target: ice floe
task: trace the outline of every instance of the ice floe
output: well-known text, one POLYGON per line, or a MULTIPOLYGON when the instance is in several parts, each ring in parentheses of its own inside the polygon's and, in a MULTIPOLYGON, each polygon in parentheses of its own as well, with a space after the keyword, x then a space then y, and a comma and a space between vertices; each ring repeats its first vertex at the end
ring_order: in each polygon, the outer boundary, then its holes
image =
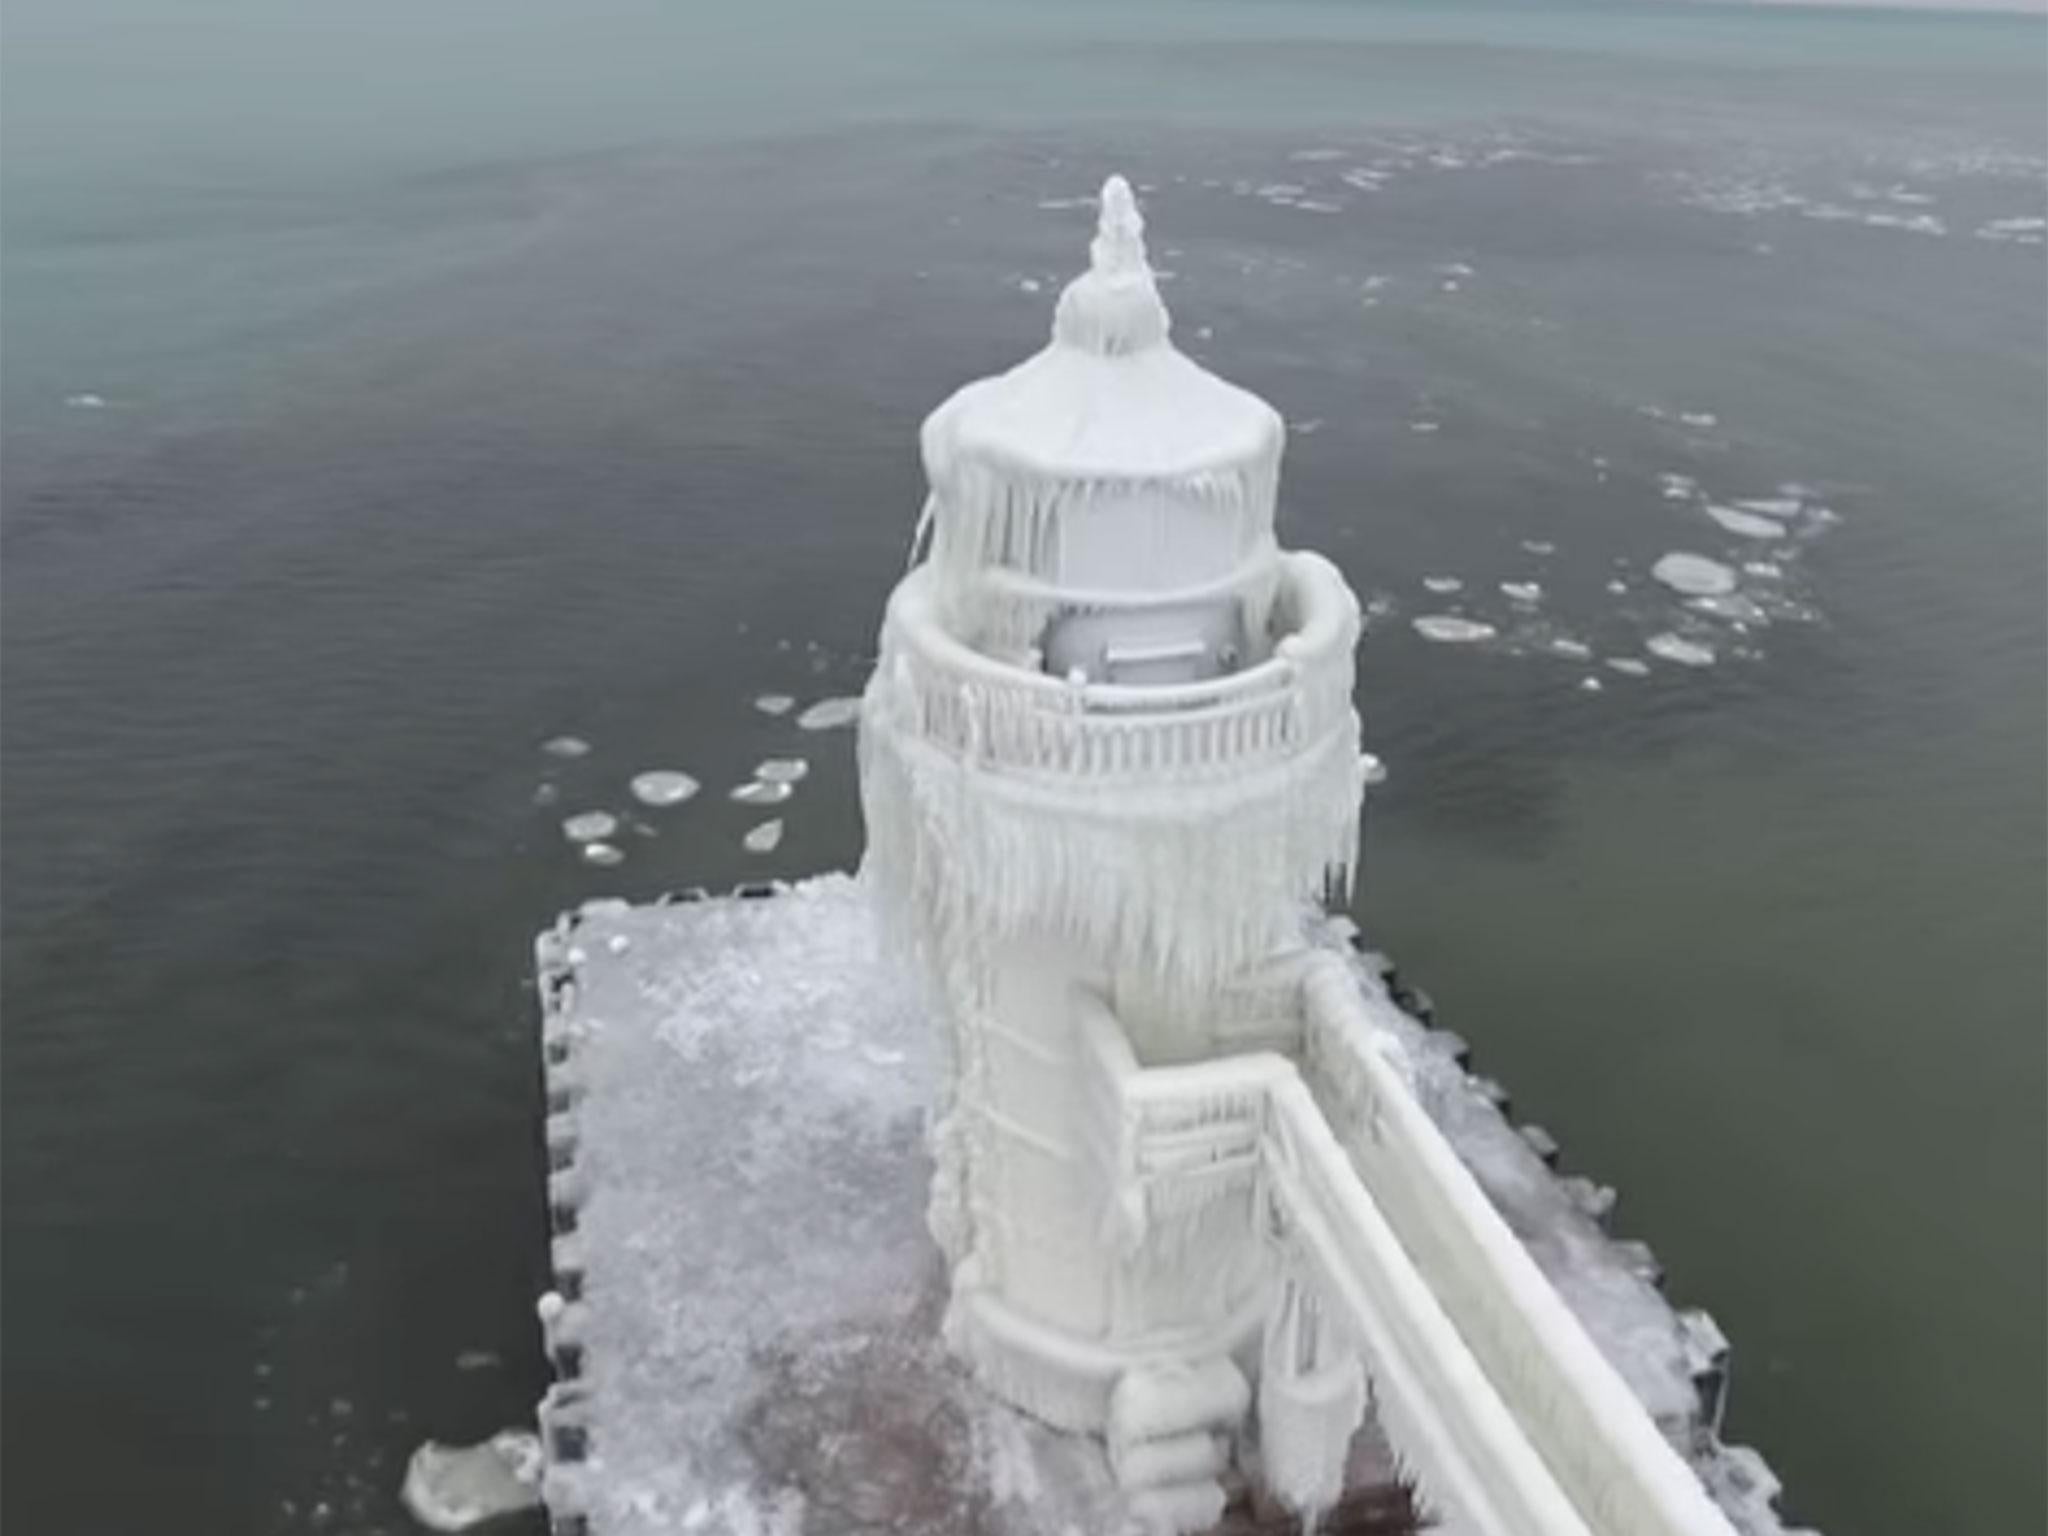
POLYGON ((1744 510, 1739 507, 1709 503, 1703 508, 1707 515, 1726 531, 1742 537, 1754 539, 1776 539, 1784 537, 1786 531, 1781 523, 1770 516, 1744 510))
POLYGON ((75 409, 97 410, 106 408, 110 404, 104 396, 91 392, 79 392, 67 396, 64 401, 65 406, 75 409))
POLYGON ((1674 590, 1689 596, 1711 596, 1732 592, 1737 584, 1735 572, 1728 566, 1704 556, 1687 552, 1671 552, 1661 557, 1652 568, 1651 576, 1674 590))
POLYGON ((775 851, 782 839, 785 824, 779 819, 772 819, 752 827, 742 838, 743 847, 750 853, 763 854, 775 851))
POLYGON ((630 782, 630 789, 635 798, 648 806, 660 808, 680 804, 694 797, 701 788, 699 781, 687 773, 675 770, 649 770, 635 776, 630 782))
POLYGON ((808 761, 802 758, 769 758, 756 766, 754 777, 765 783, 795 784, 805 778, 809 771, 808 761))
POLYGON ((780 716, 788 713, 795 705, 795 699, 789 695, 779 694, 763 694, 753 699, 753 707, 760 712, 772 716, 780 716))
POLYGON ((1556 552, 1557 547, 1553 542, 1537 540, 1522 540, 1521 547, 1525 551, 1538 556, 1549 556, 1556 552))
POLYGON ((788 782, 772 782, 756 779, 737 786, 730 791, 730 798, 736 802, 749 805, 764 806, 781 804, 790 799, 794 792, 792 784, 788 782))
POLYGON ((582 856, 586 863, 601 867, 612 867, 623 863, 625 855, 622 850, 610 843, 602 841, 591 841, 582 846, 582 856))
POLYGON ((1419 420, 1409 423, 1409 431, 1418 434, 1434 434, 1440 430, 1440 423, 1433 420, 1419 420))
POLYGON ((1674 472, 1659 474, 1658 479, 1662 495, 1668 500, 1684 501, 1692 499, 1699 492, 1699 483, 1694 477, 1674 472))
POLYGON ((1645 650, 1661 659, 1689 667, 1705 667, 1713 665, 1717 656, 1712 647, 1683 637, 1675 633, 1665 632, 1651 637, 1645 644, 1645 650))
POLYGON ((541 750, 548 755, 565 760, 581 758, 589 754, 592 748, 588 742, 575 736, 565 735, 555 737, 543 743, 541 750))
POLYGON ((1541 602, 1543 595, 1543 589, 1540 583, 1504 581, 1498 584, 1500 591, 1514 603, 1525 606, 1532 606, 1541 602))
POLYGON ((1740 593, 1729 593, 1695 597, 1686 605, 1695 610, 1740 626, 1765 624, 1769 622, 1765 610, 1752 599, 1740 593))
POLYGON ((1458 592, 1464 588, 1464 582, 1459 578, 1447 576, 1433 576, 1423 578, 1422 584, 1425 589, 1434 594, 1445 595, 1458 592))
POLYGON ((796 721, 797 727, 809 731, 820 731, 850 726, 858 717, 861 702, 858 697, 832 697, 817 702, 804 709, 796 721))
POLYGON ((1634 657, 1612 657, 1606 659, 1605 665, 1610 669, 1624 675, 1640 677, 1649 675, 1650 668, 1646 662, 1634 657))
POLYGON ((1581 691, 1592 692, 1603 691, 1604 685, 1598 677, 1592 676, 1587 676, 1582 678, 1578 686, 1581 691))
POLYGON ((1738 509, 1782 521, 1796 516, 1802 508, 1803 498, 1797 495, 1782 495, 1777 497, 1737 499, 1733 504, 1738 509))
POLYGON ((537 1435, 527 1431, 505 1430, 476 1446, 458 1447, 426 1441, 410 1457, 401 1493, 406 1507, 420 1523, 436 1531, 459 1531, 539 1505, 543 1458, 537 1435))
POLYGON ((1424 639, 1440 643, 1475 643, 1495 638, 1497 631, 1493 625, 1455 615, 1422 615, 1412 619, 1412 626, 1424 639))
POLYGON ((562 824, 563 833, 571 842, 582 843, 594 842, 612 836, 618 828, 617 817, 602 811, 587 811, 567 817, 562 824))
POLYGON ((1554 654, 1574 660, 1590 660, 1593 653, 1591 647, 1580 641, 1566 637, 1556 637, 1549 642, 1549 650, 1554 654))
POLYGON ((1751 561, 1744 563, 1742 569, 1746 574, 1765 580, 1781 580, 1784 574, 1783 569, 1778 563, 1770 561, 1751 561))

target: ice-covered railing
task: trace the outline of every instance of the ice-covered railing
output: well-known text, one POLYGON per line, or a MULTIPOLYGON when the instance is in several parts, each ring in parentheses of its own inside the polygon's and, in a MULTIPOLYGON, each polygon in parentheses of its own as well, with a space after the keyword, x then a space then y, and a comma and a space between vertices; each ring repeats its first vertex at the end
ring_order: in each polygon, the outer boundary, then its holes
MULTIPOLYGON (((1256 1053, 1170 1067, 1140 1068, 1109 1010, 1085 996, 1078 1012, 1092 1079, 1110 1091, 1098 1119, 1111 1133, 1100 1150, 1116 1173, 1118 1238, 1132 1248, 1146 1242, 1159 1224, 1182 1221, 1250 1188, 1256 1197, 1243 1208, 1244 1240, 1269 1244, 1276 1288, 1303 1287, 1342 1352, 1362 1362, 1383 1427, 1446 1529, 1468 1536, 1586 1536, 1586 1528, 1482 1372, 1345 1157, 1292 1061, 1274 1053, 1256 1053)), ((1307 1485, 1275 1489, 1297 1505, 1334 1495, 1354 1417, 1339 1410, 1334 1429, 1315 1445, 1275 1444, 1263 1448, 1268 1468, 1302 1468, 1307 1485)), ((1290 1382, 1274 1380, 1261 1389, 1284 1402, 1290 1382)))
POLYGON ((889 601, 882 660, 896 729, 984 768, 1085 777, 1147 776, 1188 770, 1239 769, 1289 757, 1350 723, 1358 609, 1335 569, 1317 555, 1285 556, 1280 609, 1300 619, 1265 662, 1221 678, 1171 687, 1072 683, 985 657, 953 637, 938 619, 926 570, 912 572, 889 601))
POLYGON ((1305 1071, 1348 1128, 1342 1149, 1417 1270, 1592 1530, 1606 1536, 1729 1536, 1730 1525, 1492 1205, 1415 1096, 1400 1068, 1378 1046, 1349 966, 1335 954, 1316 953, 1305 964, 1302 993, 1305 1071))
POLYGON ((1099 1155, 1114 1174, 1117 1234, 1128 1246, 1252 1186, 1260 1193, 1251 1215, 1272 1242, 1279 1284, 1303 1286, 1326 1324, 1364 1366, 1383 1427, 1449 1530, 1517 1536, 1729 1536, 1729 1524, 1502 1220, 1415 1097, 1405 1073, 1359 1004, 1356 981, 1340 958, 1316 953, 1305 961, 1301 991, 1306 1071, 1348 1132, 1342 1140, 1293 1061, 1262 1052, 1172 1067, 1140 1068, 1109 1010, 1085 997, 1079 1010, 1099 1155))

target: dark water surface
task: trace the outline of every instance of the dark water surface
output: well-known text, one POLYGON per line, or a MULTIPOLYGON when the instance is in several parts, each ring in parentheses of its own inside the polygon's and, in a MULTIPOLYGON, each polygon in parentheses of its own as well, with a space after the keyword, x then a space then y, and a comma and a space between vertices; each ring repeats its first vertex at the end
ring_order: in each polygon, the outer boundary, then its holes
POLYGON ((1140 181, 1181 343, 1288 414, 1285 538, 1333 553, 1375 611, 1360 670, 1368 740, 1393 772, 1371 815, 1362 915, 1577 1166, 1622 1189, 1621 1217, 1738 1343, 1734 1432, 1765 1447, 1802 1517, 1838 1534, 2038 1530, 2043 1512, 2044 892, 2044 289, 2042 217, 2042 27, 2026 21, 1683 9, 1248 5, 774 7, 747 20, 650 5, 480 7, 53 6, 9 7, 4 580, 5 1525, 23 1532, 399 1531, 398 1471, 420 1437, 472 1438, 526 1418, 544 1383, 530 1311, 544 1280, 529 935, 567 903, 851 863, 860 846, 848 733, 805 735, 750 700, 857 692, 921 494, 913 429, 945 391, 1038 345, 1108 169, 1140 181), (1737 631, 1646 578, 1671 549, 1728 560, 1772 619, 1737 631), (761 756, 813 759, 772 857, 739 849, 758 813, 724 799, 761 756), (1799 490, 1783 540, 1745 541, 1659 486, 1674 473, 1719 502, 1799 490), (618 870, 581 865, 558 822, 590 807, 638 814, 618 870), (675 811, 636 810, 624 780, 647 767, 686 768, 707 792, 675 811), (1666 631, 1714 646, 1713 667, 1605 668, 1666 631), (1493 622, 1493 643, 1432 646, 1410 624, 1430 612, 1493 622), (564 731, 595 746, 573 763, 537 750, 564 731))

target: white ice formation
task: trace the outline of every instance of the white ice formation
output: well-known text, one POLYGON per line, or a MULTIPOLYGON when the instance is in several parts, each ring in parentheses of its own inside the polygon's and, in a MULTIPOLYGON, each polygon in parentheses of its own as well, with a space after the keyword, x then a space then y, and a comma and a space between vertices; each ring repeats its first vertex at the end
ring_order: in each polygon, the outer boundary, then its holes
POLYGON ((1454 615, 1422 615, 1412 619, 1412 627, 1425 639, 1439 643, 1475 643, 1493 639, 1497 632, 1494 626, 1488 623, 1454 615))
POLYGON ((1707 515, 1725 530, 1741 537, 1766 540, 1784 538, 1787 530, 1774 516, 1744 509, 1740 506, 1726 506, 1710 503, 1704 509, 1707 515))
POLYGON ((1676 664, 1695 668, 1712 666, 1717 658, 1712 646, 1669 632, 1653 635, 1645 644, 1645 649, 1656 657, 1676 664))
POLYGON ((701 788, 700 782, 689 774, 674 770, 650 770, 635 776, 629 784, 634 797, 650 807, 663 808, 680 804, 694 797, 701 788))
POLYGON ((1736 574, 1728 566, 1704 556, 1686 552, 1672 552, 1663 556, 1653 565, 1651 573, 1654 578, 1673 590, 1689 596, 1714 596, 1732 592, 1737 584, 1736 574))
POLYGON ((785 825, 780 819, 771 819, 752 828, 742 838, 743 847, 750 853, 761 854, 772 852, 780 845, 785 825))
POLYGON ((786 714, 794 707, 795 701, 790 695, 772 694, 758 695, 753 702, 754 708, 761 713, 773 716, 780 716, 786 714))
POLYGON ((809 764, 804 758, 771 758, 761 762, 755 769, 755 778, 763 783, 794 784, 808 776, 809 764))
POLYGON ((808 731, 819 731, 844 727, 854 724, 860 712, 860 699, 852 697, 833 697, 816 702, 802 711, 795 720, 799 728, 808 731))
POLYGON ((612 836, 617 829, 618 823, 616 817, 604 811, 589 811, 573 815, 563 820, 562 829, 566 839, 576 843, 592 843, 612 836))
POLYGON ((757 778, 734 787, 729 793, 731 799, 738 803, 760 806, 780 804, 791 798, 794 792, 793 787, 789 782, 764 780, 757 778))
MULTIPOLYGON (((1051 1426, 1100 1435, 1134 1516, 1157 1531, 1201 1529, 1222 1512, 1221 1474, 1239 1437, 1256 1437, 1266 1486, 1310 1525, 1342 1492, 1348 1447, 1369 1405, 1444 1529, 1484 1536, 1726 1536, 1729 1528, 1422 1110, 1408 1068, 1369 1020, 1349 966, 1310 943, 1307 919, 1319 897, 1349 890, 1369 765, 1352 699, 1360 605, 1329 561, 1278 547, 1273 523, 1285 424, 1266 403, 1207 372, 1174 349, 1128 186, 1106 183, 1089 268, 1061 294, 1048 347, 1006 374, 965 386, 926 421, 921 447, 930 487, 913 567, 890 597, 858 740, 869 884, 897 946, 919 957, 945 1061, 930 1127, 930 1225, 951 1279, 943 1336, 991 1392, 1051 1426)), ((1490 625, 1439 614, 1414 621, 1428 639, 1483 640, 1490 625)))
POLYGON ((531 1432, 506 1430, 475 1446, 446 1446, 430 1440, 420 1445, 409 1460, 401 1494, 409 1511, 422 1524, 435 1531, 461 1531, 540 1505, 543 1459, 538 1437, 531 1432))

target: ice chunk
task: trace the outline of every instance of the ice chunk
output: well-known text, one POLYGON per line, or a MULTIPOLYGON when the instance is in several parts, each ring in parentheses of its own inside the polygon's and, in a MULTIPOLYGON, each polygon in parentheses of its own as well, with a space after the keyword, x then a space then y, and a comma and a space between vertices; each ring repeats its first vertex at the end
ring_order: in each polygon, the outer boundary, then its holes
POLYGON ((1538 556, 1547 556, 1555 553, 1557 547, 1553 542, 1538 540, 1523 540, 1520 545, 1525 551, 1538 556))
POLYGON ((795 700, 791 696, 780 694, 763 694, 754 699, 753 706, 756 710, 771 716, 780 716, 789 712, 795 706, 795 700))
POLYGON ((781 819, 771 819, 752 828, 742 838, 743 847, 750 853, 763 854, 774 851, 782 840, 784 825, 781 819))
POLYGON ((1581 691, 1594 692, 1603 691, 1604 685, 1599 677, 1590 675, 1582 678, 1578 686, 1581 691))
POLYGON ((476 1446, 458 1447, 427 1441, 417 1448, 409 1461, 401 1495, 408 1509, 424 1525, 436 1531, 458 1531, 539 1505, 543 1459, 538 1437, 529 1431, 505 1430, 476 1446))
POLYGON ((108 404, 106 398, 96 393, 88 392, 81 392, 68 395, 64 402, 66 406, 76 409, 104 409, 108 404))
POLYGON ((588 811, 567 817, 562 824, 564 835, 572 842, 589 843, 610 837, 616 832, 618 825, 616 817, 604 811, 588 811))
POLYGON ((1701 411, 1683 411, 1678 414, 1678 419, 1683 425, 1703 429, 1718 426, 1718 418, 1714 413, 1701 411))
POLYGON ((1615 657, 1606 659, 1606 666, 1615 672, 1631 676, 1647 676, 1650 670, 1648 664, 1635 657, 1615 657))
POLYGON ((586 862, 599 867, 613 867, 623 863, 625 855, 621 850, 612 844, 601 841, 594 841, 584 844, 582 851, 582 856, 586 862))
POLYGON ((1440 424, 1433 420, 1419 420, 1410 423, 1410 431, 1417 434, 1434 434, 1440 430, 1440 424))
POLYGON ((1784 537, 1785 531, 1782 525, 1771 517, 1733 507, 1710 503, 1704 509, 1708 516, 1728 532, 1747 538, 1758 539, 1776 539, 1784 537))
POLYGON ((805 778, 809 770, 808 763, 804 758, 769 758, 756 766, 754 778, 765 783, 795 784, 805 778))
POLYGON ((640 802, 653 807, 664 807, 680 804, 695 796, 701 788, 699 781, 685 772, 673 770, 650 770, 635 776, 630 783, 631 792, 640 802))
POLYGON ((587 741, 571 735, 563 735, 551 739, 543 743, 541 750, 548 755, 563 759, 577 759, 589 754, 591 747, 587 741))
POLYGON ((1662 495, 1669 500, 1689 500, 1698 493, 1699 485, 1695 477, 1668 471, 1658 476, 1662 495))
POLYGON ((1541 601, 1544 592, 1539 582, 1501 582, 1499 586, 1502 593, 1515 603, 1526 605, 1534 605, 1541 601))
POLYGON ((1445 595, 1461 591, 1464 585, 1461 579, 1454 577, 1424 577, 1422 584, 1430 593, 1445 595))
POLYGON ((1605 585, 1605 590, 1611 594, 1618 595, 1626 594, 1629 589, 1627 582, 1618 579, 1610 579, 1605 585))
POLYGON ((1734 502, 1735 507, 1754 513, 1781 520, 1795 516, 1801 510, 1802 500, 1798 495, 1786 495, 1772 498, 1739 499, 1734 502))
POLYGON ((1412 620, 1413 628, 1425 639, 1440 643, 1471 643, 1491 640, 1498 633, 1492 624, 1452 615, 1422 615, 1412 620))
POLYGON ((1730 593, 1696 598, 1689 601, 1687 607, 1739 625, 1764 624, 1769 620, 1764 609, 1749 597, 1739 593, 1730 593))
POLYGON ((1692 667, 1704 667, 1713 665, 1716 659, 1716 652, 1710 647, 1666 631, 1652 637, 1646 643, 1645 648, 1653 655, 1676 664, 1692 667))
POLYGON ((1554 654, 1574 660, 1590 660, 1592 655, 1591 647, 1580 641, 1566 637, 1557 637, 1550 641, 1549 648, 1554 654))
POLYGON ((1672 552, 1661 557, 1652 568, 1652 576, 1675 591, 1691 596, 1711 596, 1732 592, 1737 584, 1735 573, 1730 567, 1703 556, 1686 552, 1672 552))
POLYGON ((1744 564, 1743 571, 1752 576, 1767 580, 1778 580, 1783 578, 1783 569, 1778 563, 1770 561, 1751 561, 1744 564))
POLYGON ((776 781, 765 781, 757 779, 737 786, 730 793, 730 799, 742 804, 764 806, 780 804, 788 800, 794 792, 791 783, 776 781))
POLYGON ((817 702, 804 709, 796 721, 799 728, 809 731, 819 731, 844 727, 852 724, 858 717, 861 702, 858 697, 832 697, 817 702))

